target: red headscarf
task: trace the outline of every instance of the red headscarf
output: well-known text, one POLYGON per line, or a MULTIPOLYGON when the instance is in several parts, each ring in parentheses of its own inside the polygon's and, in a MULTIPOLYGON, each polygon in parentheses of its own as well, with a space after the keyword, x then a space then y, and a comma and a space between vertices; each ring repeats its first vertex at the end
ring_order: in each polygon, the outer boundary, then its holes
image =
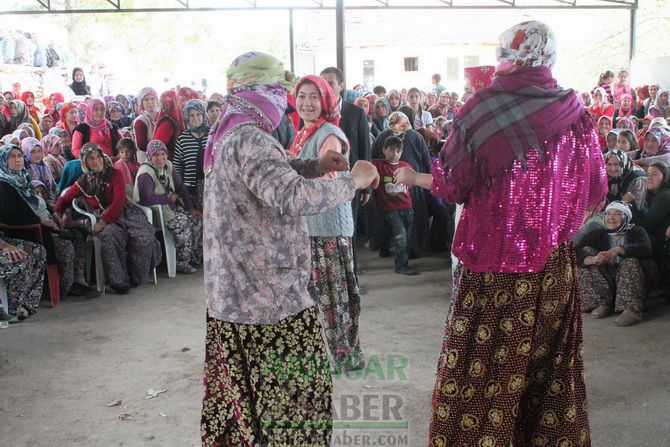
POLYGON ((35 95, 30 91, 26 91, 21 94, 21 100, 25 103, 29 113, 32 118, 34 118, 38 123, 40 120, 40 113, 39 109, 35 106, 35 95), (27 98, 31 96, 33 100, 32 104, 28 104, 27 98))
POLYGON ((324 79, 319 76, 313 75, 306 75, 299 79, 294 88, 295 94, 297 95, 302 85, 306 82, 310 82, 315 84, 320 93, 321 115, 311 127, 303 127, 298 133, 290 149, 293 153, 298 154, 304 145, 324 122, 329 122, 335 125, 339 125, 340 113, 338 99, 333 92, 330 86, 324 79))
POLYGON ((157 118, 157 123, 161 121, 164 118, 168 118, 175 122, 176 127, 175 131, 175 135, 179 135, 184 129, 180 102, 179 98, 174 90, 169 90, 162 93, 159 99, 160 103, 160 111, 157 118))
POLYGON ((199 95, 196 91, 189 87, 181 87, 178 91, 178 96, 182 104, 184 104, 188 101, 192 99, 199 99, 199 95))
POLYGON ((635 107, 634 101, 632 95, 628 94, 624 94, 621 98, 621 103, 620 108, 618 114, 618 118, 631 116, 633 115, 634 105, 635 107), (625 99, 629 99, 631 104, 629 109, 626 111, 623 110, 623 102, 625 99))
POLYGON ((67 123, 66 117, 68 113, 71 109, 76 109, 77 105, 72 102, 68 102, 62 106, 59 112, 60 114, 60 121, 58 122, 58 126, 66 131, 71 136, 74 129, 70 129, 67 123))
POLYGON ((464 69, 464 74, 473 93, 482 88, 492 85, 493 75, 495 71, 495 66, 479 66, 477 67, 468 67, 464 69))

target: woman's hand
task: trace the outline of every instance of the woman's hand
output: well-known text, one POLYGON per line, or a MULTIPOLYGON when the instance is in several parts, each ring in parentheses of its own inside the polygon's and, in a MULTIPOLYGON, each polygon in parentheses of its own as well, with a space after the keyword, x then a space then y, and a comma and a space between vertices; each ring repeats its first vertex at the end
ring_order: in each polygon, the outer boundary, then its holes
POLYGON ((587 266, 597 265, 598 260, 597 262, 596 256, 588 256, 584 258, 583 263, 586 267, 587 266))
POLYGON ((289 150, 284 150, 285 154, 288 160, 293 160, 297 158, 297 155, 293 152, 289 150))
POLYGON ((203 216, 201 212, 195 208, 193 208, 190 210, 190 214, 195 218, 199 220, 200 220, 204 217, 203 216))
POLYGON ((358 160, 351 171, 351 176, 354 180, 356 189, 359 190, 361 189, 376 188, 379 184, 380 179, 378 171, 374 165, 368 161, 362 160, 358 160))
POLYGON ((21 249, 5 242, 4 245, 0 249, 4 255, 8 257, 12 262, 18 262, 25 258, 28 255, 21 249))
POLYGON ((622 197, 622 201, 624 202, 631 203, 635 201, 635 197, 632 193, 628 192, 622 197))
POLYGON ((55 230, 59 230, 60 228, 58 224, 53 220, 49 219, 42 219, 41 221, 41 225, 46 226, 44 227, 50 228, 55 230))
POLYGON ((614 257, 624 255, 625 251, 623 247, 618 246, 611 249, 605 252, 606 253, 608 257, 608 261, 614 258, 614 257))
POLYGON ((665 234, 666 236, 666 238, 670 238, 670 225, 666 230, 665 234))
POLYGON ((93 234, 98 234, 103 231, 106 226, 106 225, 105 221, 101 220, 100 220, 94 225, 93 230, 93 234))
POLYGON ((331 172, 344 171, 349 171, 349 163, 346 157, 342 154, 336 151, 332 150, 328 150, 322 154, 319 159, 319 169, 322 174, 327 174, 331 172))
POLYGON ((416 186, 416 181, 417 173, 412 168, 406 167, 402 167, 397 169, 394 174, 396 179, 396 183, 400 183, 404 184, 408 186, 416 186))
POLYGON ((171 204, 175 204, 179 198, 178 195, 173 192, 169 194, 168 199, 171 204))

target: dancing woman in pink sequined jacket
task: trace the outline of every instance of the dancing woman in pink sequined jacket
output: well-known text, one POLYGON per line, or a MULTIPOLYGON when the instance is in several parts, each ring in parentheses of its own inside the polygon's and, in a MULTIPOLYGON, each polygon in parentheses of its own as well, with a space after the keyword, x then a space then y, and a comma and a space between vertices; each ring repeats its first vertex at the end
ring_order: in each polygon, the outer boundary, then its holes
POLYGON ((555 59, 554 36, 545 24, 533 21, 521 23, 502 33, 497 54, 499 65, 491 87, 479 90, 458 112, 455 125, 430 176, 402 167, 396 174, 399 182, 421 186, 449 202, 465 203, 453 244, 453 253, 462 261, 464 269, 449 326, 433 396, 433 410, 429 437, 431 446, 475 445, 479 446, 538 445, 590 446, 586 393, 583 375, 581 310, 575 273, 575 255, 571 240, 589 210, 601 203, 608 189, 595 123, 572 91, 558 87, 550 72, 555 59))

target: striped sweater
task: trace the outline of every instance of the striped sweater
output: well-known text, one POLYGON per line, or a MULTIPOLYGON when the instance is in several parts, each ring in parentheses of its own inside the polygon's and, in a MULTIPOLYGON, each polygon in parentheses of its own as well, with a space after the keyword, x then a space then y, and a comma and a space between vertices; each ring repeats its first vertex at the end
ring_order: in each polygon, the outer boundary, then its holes
POLYGON ((196 180, 200 180, 204 179, 203 164, 204 149, 207 141, 207 133, 200 138, 197 138, 187 130, 179 135, 176 141, 173 162, 174 169, 180 173, 187 188, 193 193, 196 186, 196 180))

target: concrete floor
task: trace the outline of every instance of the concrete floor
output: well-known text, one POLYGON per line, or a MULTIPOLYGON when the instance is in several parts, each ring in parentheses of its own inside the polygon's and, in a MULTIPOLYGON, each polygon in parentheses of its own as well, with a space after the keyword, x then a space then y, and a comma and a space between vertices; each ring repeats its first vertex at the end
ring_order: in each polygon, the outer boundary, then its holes
MULTIPOLYGON (((111 293, 93 300, 67 298, 57 310, 45 308, 29 320, 0 331, 0 447, 157 446, 198 447, 205 312, 200 275, 160 278, 157 286, 147 285, 123 297, 111 293), (153 399, 145 399, 148 390, 168 389, 153 399), (121 405, 109 407, 105 404, 119 400, 121 405), (129 415, 124 421, 118 416, 129 415)), ((444 257, 425 257, 414 262, 422 275, 410 278, 391 273, 392 260, 363 251, 361 284, 365 287, 360 325, 363 348, 369 359, 381 359, 380 366, 365 377, 335 378, 334 406, 338 414, 332 445, 427 445, 427 429, 432 388, 450 287, 450 274, 444 257), (409 366, 396 368, 393 379, 385 365, 389 356, 396 366, 408 358, 409 366)), ((635 327, 621 328, 614 326, 613 319, 597 320, 585 316, 585 350, 593 447, 670 447, 670 311, 666 307, 635 327)))

